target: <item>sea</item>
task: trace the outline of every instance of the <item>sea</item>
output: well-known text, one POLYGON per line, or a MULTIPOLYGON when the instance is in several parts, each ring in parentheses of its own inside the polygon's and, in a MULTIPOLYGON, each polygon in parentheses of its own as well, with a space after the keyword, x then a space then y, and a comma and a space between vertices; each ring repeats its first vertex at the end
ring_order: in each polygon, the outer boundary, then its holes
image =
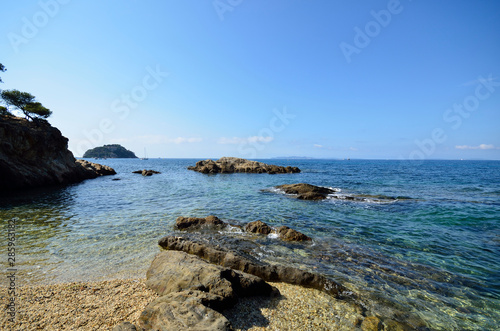
POLYGON ((430 330, 500 330, 500 161, 441 161, 278 159, 258 160, 266 163, 299 167, 302 171, 297 174, 224 174, 208 175, 186 170, 200 159, 151 159, 146 160, 134 159, 89 160, 113 167, 118 173, 114 176, 106 176, 65 187, 35 189, 0 197, 0 224, 2 228, 2 281, 7 285, 8 268, 15 268, 17 286, 80 281, 94 281, 121 278, 142 278, 159 248, 157 240, 174 232, 175 219, 180 216, 204 217, 214 215, 232 224, 261 220, 275 227, 286 225, 313 237, 312 243, 287 244, 278 239, 266 247, 261 258, 267 262, 292 265, 325 275, 356 293, 380 315, 392 315, 391 311, 408 312, 421 318, 430 330), (305 183, 332 188, 336 192, 323 201, 301 201, 276 189, 276 185, 305 183), (15 265, 9 264, 7 251, 9 226, 15 222, 15 265), (147 178, 131 171, 152 169, 162 172, 147 178))

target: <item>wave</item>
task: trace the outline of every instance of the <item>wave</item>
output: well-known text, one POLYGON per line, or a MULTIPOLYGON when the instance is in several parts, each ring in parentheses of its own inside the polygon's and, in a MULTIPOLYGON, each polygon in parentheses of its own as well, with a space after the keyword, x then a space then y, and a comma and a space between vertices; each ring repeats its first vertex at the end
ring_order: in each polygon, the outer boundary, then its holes
POLYGON ((413 198, 404 196, 398 196, 396 197, 381 195, 357 194, 343 193, 341 194, 329 194, 327 198, 331 200, 336 200, 349 201, 366 203, 383 204, 394 203, 403 200, 413 200, 413 198))

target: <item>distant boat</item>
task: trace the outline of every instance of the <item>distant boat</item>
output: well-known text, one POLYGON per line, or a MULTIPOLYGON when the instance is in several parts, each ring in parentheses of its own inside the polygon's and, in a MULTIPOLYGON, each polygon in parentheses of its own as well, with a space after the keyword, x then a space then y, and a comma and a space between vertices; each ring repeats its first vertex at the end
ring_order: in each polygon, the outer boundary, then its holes
POLYGON ((146 148, 144 148, 144 157, 140 159, 143 160, 148 160, 147 153, 146 152, 146 148))

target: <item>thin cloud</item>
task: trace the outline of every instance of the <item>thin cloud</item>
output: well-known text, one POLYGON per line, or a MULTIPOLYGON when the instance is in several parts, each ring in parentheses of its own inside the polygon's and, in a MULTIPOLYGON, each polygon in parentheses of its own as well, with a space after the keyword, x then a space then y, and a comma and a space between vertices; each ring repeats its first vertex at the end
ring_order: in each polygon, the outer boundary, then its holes
POLYGON ((459 145, 455 146, 456 149, 467 150, 487 150, 496 149, 500 149, 500 148, 496 147, 492 144, 481 144, 477 146, 463 145, 459 145))
POLYGON ((323 145, 317 144, 312 145, 316 148, 323 148, 323 145))
POLYGON ((172 138, 167 136, 161 135, 146 135, 144 136, 140 136, 131 138, 119 139, 113 139, 113 142, 118 143, 131 142, 138 141, 145 144, 168 144, 197 143, 203 141, 203 138, 191 137, 182 137, 172 138))

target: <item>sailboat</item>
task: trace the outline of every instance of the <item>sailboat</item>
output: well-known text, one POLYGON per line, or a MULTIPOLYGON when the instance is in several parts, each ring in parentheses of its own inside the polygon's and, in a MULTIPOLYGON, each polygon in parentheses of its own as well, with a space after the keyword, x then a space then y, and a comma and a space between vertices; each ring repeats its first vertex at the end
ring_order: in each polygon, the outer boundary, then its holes
POLYGON ((140 159, 143 160, 148 160, 146 150, 146 148, 144 148, 144 157, 140 159))

